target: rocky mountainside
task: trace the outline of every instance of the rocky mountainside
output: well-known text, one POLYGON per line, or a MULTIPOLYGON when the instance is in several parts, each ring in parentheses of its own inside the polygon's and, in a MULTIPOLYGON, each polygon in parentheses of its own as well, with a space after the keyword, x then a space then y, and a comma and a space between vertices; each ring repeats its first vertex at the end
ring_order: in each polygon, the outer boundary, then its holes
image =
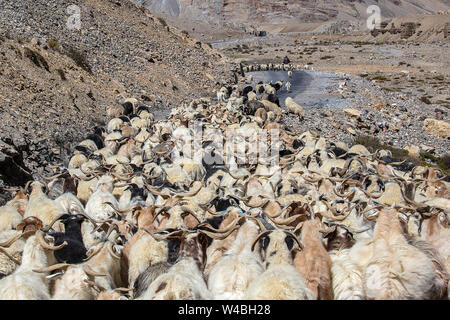
POLYGON ((384 1, 372 0, 280 0, 276 1, 270 0, 135 0, 157 14, 193 20, 203 21, 224 26, 254 26, 263 27, 269 31, 281 31, 285 28, 292 28, 293 24, 317 22, 326 22, 332 20, 365 20, 368 15, 366 11, 369 5, 379 5, 383 18, 390 18, 407 14, 435 13, 441 10, 448 10, 450 5, 449 0, 388 0, 384 1))
POLYGON ((2 120, 0 127, 0 178, 5 184, 18 185, 33 172, 51 163, 65 161, 66 152, 87 135, 95 125, 103 125, 107 118, 107 108, 121 103, 129 96, 137 97, 141 103, 157 108, 165 108, 178 105, 182 100, 211 94, 217 82, 230 80, 232 75, 226 58, 206 45, 166 24, 164 20, 156 18, 144 8, 129 0, 35 0, 31 1, 9 0, 0 2, 0 113, 2 120), (69 29, 67 23, 71 12, 70 5, 79 7, 81 27, 77 29, 69 29))
POLYGON ((367 40, 386 41, 393 41, 403 39, 419 42, 444 41, 450 41, 450 11, 442 14, 423 14, 407 15, 384 21, 381 25, 381 29, 375 29, 370 32, 370 36, 366 37, 367 40))

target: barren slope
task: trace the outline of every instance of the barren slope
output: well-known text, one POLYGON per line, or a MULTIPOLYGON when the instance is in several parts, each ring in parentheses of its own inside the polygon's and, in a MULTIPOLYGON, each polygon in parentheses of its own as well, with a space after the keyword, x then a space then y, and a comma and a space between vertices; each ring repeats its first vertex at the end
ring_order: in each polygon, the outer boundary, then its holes
POLYGON ((36 0, 30 1, 12 0, 0 2, 0 114, 2 121, 0 128, 0 180, 15 175, 10 157, 20 166, 23 158, 29 170, 64 158, 64 149, 71 148, 71 141, 80 141, 95 124, 104 124, 107 106, 121 102, 128 96, 141 97, 141 103, 157 107, 177 106, 183 99, 211 94, 217 80, 230 79, 230 69, 225 58, 207 45, 198 42, 155 18, 146 10, 127 0, 106 1, 102 0, 36 0), (68 15, 65 10, 73 3, 81 8, 81 30, 69 30, 66 26, 68 15))

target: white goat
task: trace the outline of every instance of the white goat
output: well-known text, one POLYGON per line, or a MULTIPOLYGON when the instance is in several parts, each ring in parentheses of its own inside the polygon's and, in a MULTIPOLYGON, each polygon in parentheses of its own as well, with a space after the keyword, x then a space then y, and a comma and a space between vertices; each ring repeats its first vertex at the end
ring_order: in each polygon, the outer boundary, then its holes
POLYGON ((260 255, 251 250, 251 245, 258 235, 259 231, 259 226, 250 219, 239 228, 236 238, 231 246, 212 268, 209 274, 208 283, 208 287, 215 299, 222 300, 238 300, 242 299, 250 283, 264 271, 260 255))
MULTIPOLYGON (((314 300, 314 295, 312 291, 308 289, 302 277, 292 264, 292 258, 291 253, 285 242, 286 234, 282 231, 277 230, 273 231, 267 231, 261 234, 254 243, 253 248, 257 241, 271 232, 269 244, 266 251, 266 255, 265 263, 268 268, 250 284, 246 293, 243 299, 256 300, 314 300)), ((298 239, 294 235, 289 235, 295 239, 298 243, 298 239)))

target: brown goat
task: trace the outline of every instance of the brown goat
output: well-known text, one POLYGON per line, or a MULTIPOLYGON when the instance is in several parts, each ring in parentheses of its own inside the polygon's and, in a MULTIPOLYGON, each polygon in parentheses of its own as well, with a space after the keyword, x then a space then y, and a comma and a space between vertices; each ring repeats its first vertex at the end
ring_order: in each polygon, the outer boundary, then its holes
POLYGON ((301 242, 304 248, 300 251, 296 250, 296 254, 293 263, 296 268, 302 276, 307 286, 314 294, 317 299, 322 300, 332 300, 333 298, 332 282, 331 277, 331 268, 332 262, 328 253, 322 243, 322 238, 321 234, 322 224, 318 219, 304 221, 301 230, 301 242))

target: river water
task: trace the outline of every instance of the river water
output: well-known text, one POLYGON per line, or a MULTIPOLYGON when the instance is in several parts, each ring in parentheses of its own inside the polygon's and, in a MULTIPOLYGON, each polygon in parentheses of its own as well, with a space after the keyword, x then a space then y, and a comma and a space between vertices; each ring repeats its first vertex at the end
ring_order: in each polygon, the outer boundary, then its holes
MULTIPOLYGON (((251 84, 254 87, 258 82, 263 81, 264 83, 282 81, 284 83, 291 81, 291 91, 288 93, 284 85, 277 93, 277 97, 279 98, 281 107, 285 107, 285 98, 290 97, 297 103, 306 109, 311 108, 334 107, 343 106, 347 103, 337 91, 340 82, 344 81, 344 77, 332 72, 323 71, 301 70, 293 71, 292 78, 289 78, 287 71, 265 71, 249 72, 245 75, 253 75, 253 80, 251 84)), ((155 120, 161 120, 167 118, 171 111, 169 108, 155 108, 151 110, 155 116, 155 120)))
POLYGON ((287 97, 291 97, 294 101, 306 109, 310 108, 342 106, 347 103, 338 92, 339 82, 344 81, 344 77, 332 72, 305 70, 293 71, 292 78, 289 78, 287 71, 265 71, 249 72, 245 75, 253 75, 253 80, 252 85, 256 85, 259 81, 267 82, 272 81, 273 83, 277 81, 291 82, 291 91, 287 92, 285 86, 277 92, 277 97, 279 98, 281 107, 285 106, 284 102, 287 97))

